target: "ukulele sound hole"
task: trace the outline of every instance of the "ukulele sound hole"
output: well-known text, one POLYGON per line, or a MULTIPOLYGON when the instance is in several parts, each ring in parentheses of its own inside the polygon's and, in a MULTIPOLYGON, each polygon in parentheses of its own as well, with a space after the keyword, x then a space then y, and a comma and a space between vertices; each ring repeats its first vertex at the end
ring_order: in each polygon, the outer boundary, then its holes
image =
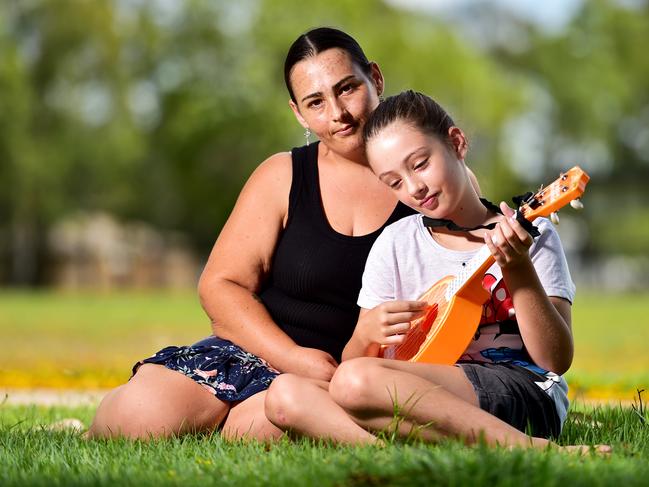
POLYGON ((424 334, 428 334, 431 330, 432 326, 438 315, 438 303, 434 303, 428 310, 420 326, 421 329, 424 334))

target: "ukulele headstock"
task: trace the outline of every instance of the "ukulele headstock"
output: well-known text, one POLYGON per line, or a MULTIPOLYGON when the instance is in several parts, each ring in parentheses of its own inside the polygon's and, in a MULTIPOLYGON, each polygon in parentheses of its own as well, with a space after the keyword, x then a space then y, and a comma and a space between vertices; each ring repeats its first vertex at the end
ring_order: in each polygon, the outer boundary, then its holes
MULTIPOLYGON (((545 217, 553 215, 557 210, 570 203, 574 208, 579 209, 583 207, 579 199, 584 192, 587 184, 590 178, 588 174, 576 165, 566 172, 561 174, 556 180, 546 187, 542 187, 534 194, 525 200, 521 206, 520 209, 526 219, 531 221, 538 217, 545 217)), ((553 218, 553 222, 558 223, 558 219, 553 218)))

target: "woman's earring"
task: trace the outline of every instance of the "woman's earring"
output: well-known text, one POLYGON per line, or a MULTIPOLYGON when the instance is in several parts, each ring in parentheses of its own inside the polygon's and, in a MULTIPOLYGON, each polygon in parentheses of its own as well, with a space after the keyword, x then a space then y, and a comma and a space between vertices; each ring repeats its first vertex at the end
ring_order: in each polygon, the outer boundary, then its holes
POLYGON ((304 134, 306 141, 306 145, 308 146, 310 142, 309 137, 310 139, 311 132, 309 128, 307 127, 305 130, 304 134))

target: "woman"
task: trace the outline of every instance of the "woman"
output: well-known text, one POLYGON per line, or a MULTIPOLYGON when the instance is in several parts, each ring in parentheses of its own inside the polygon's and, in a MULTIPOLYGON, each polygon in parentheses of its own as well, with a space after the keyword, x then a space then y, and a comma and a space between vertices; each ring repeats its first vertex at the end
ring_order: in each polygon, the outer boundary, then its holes
POLYGON ((289 104, 301 126, 321 140, 291 152, 275 154, 262 163, 248 180, 212 251, 198 286, 202 305, 212 321, 214 336, 190 347, 169 347, 137 365, 132 380, 110 392, 100 404, 89 433, 90 437, 122 436, 146 438, 221 428, 226 437, 274 438, 282 431, 268 421, 264 413, 265 389, 279 372, 290 374, 269 407, 276 425, 291 424, 291 392, 300 390, 302 404, 309 400, 310 412, 321 419, 313 433, 357 443, 376 441, 374 436, 356 425, 329 397, 327 387, 359 315, 355 302, 367 253, 384 226, 412 213, 372 173, 365 159, 362 137, 363 124, 378 104, 385 83, 379 67, 368 59, 354 39, 339 30, 319 27, 299 37, 289 49, 285 65, 285 79, 291 98, 289 104))

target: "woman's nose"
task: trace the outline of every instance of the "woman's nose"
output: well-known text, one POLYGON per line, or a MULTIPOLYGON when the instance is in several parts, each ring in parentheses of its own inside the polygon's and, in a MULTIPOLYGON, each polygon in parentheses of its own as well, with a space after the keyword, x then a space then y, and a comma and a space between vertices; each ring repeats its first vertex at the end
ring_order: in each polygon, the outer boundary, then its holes
POLYGON ((330 104, 329 104, 331 112, 331 116, 332 120, 337 121, 341 120, 347 112, 345 105, 340 99, 334 98, 330 104))

